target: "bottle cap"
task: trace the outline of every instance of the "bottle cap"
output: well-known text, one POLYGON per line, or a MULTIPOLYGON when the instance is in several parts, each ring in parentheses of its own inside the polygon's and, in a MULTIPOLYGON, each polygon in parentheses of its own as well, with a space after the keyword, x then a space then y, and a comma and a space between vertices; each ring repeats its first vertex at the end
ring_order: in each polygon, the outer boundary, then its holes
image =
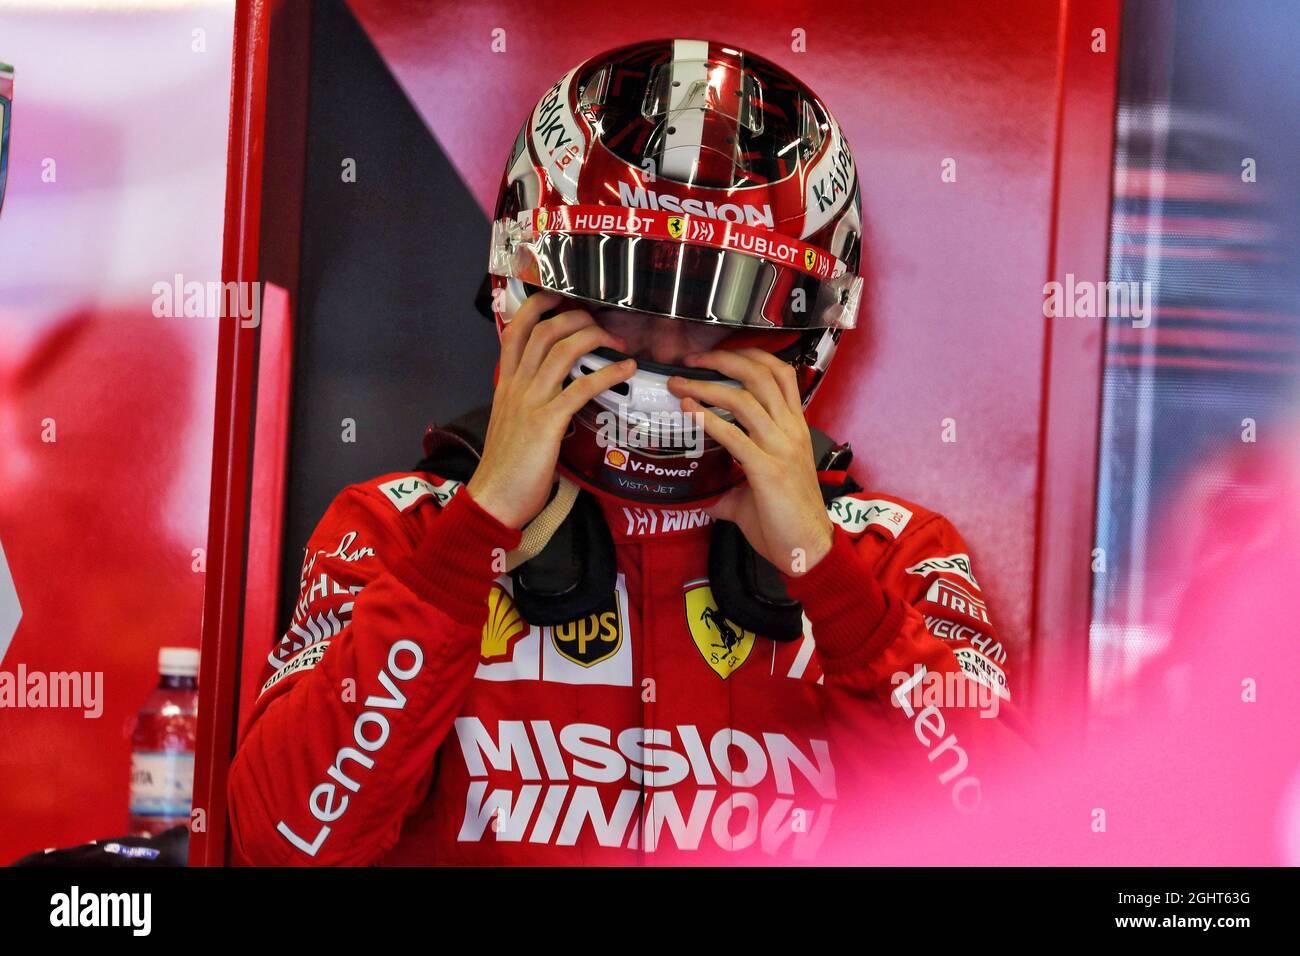
POLYGON ((174 647, 162 647, 159 652, 159 670, 162 675, 184 677, 188 676, 193 677, 198 675, 200 658, 200 652, 197 648, 174 647))

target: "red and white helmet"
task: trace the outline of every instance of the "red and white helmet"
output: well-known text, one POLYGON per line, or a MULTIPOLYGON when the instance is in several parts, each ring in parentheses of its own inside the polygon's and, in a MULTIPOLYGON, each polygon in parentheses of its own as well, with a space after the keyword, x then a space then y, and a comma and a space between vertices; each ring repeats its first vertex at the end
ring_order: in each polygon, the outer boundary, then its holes
MULTIPOLYGON (((627 45, 590 58, 556 81, 535 107, 515 140, 494 215, 489 269, 499 330, 531 292, 542 288, 594 305, 731 327, 720 348, 758 345, 794 366, 805 407, 823 377, 843 329, 854 327, 863 280, 859 274, 861 232, 859 190, 853 157, 835 118, 811 90, 783 68, 741 49, 700 40, 662 39, 627 45)), ((714 372, 641 361, 634 378, 602 394, 577 416, 561 447, 560 468, 579 483, 628 499, 665 505, 713 498, 744 477, 725 450, 682 422, 680 404, 665 388, 669 375, 729 381, 714 372)), ((579 360, 571 375, 584 375, 624 356, 603 347, 579 360)))

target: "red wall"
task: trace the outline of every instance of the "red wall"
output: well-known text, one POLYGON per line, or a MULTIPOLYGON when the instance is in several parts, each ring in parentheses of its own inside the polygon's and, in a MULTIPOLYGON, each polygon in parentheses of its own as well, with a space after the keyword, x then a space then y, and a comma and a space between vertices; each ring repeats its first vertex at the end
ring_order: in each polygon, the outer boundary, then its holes
POLYGON ((120 834, 126 831, 129 763, 128 725, 157 678, 157 649, 166 645, 198 646, 204 574, 193 571, 193 550, 206 545, 217 323, 205 318, 159 318, 152 315, 153 285, 181 273, 188 281, 219 279, 234 2, 117 13, 73 7, 0 11, 0 58, 16 67, 9 185, 0 219, 0 539, 23 613, 0 670, 102 673, 103 711, 97 719, 69 709, 0 709, 0 866, 29 851, 120 834), (53 419, 55 441, 43 441, 45 419, 53 419))

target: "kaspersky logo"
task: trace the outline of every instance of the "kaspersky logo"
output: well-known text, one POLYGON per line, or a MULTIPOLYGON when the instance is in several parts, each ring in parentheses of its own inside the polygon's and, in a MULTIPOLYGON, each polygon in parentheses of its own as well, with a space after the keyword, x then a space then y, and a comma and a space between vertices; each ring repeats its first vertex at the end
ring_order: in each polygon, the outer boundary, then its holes
POLYGON ((847 143, 840 137, 838 127, 835 127, 835 141, 831 152, 819 162, 810 179, 812 190, 812 198, 816 201, 818 213, 838 208, 848 196, 854 173, 853 159, 847 143))
POLYGON ((682 198, 668 194, 661 194, 641 186, 634 188, 626 182, 619 182, 619 189, 622 206, 634 208, 647 208, 677 214, 699 216, 716 220, 770 228, 775 228, 774 216, 770 204, 758 206, 749 204, 725 203, 717 204, 713 202, 692 198, 682 198))

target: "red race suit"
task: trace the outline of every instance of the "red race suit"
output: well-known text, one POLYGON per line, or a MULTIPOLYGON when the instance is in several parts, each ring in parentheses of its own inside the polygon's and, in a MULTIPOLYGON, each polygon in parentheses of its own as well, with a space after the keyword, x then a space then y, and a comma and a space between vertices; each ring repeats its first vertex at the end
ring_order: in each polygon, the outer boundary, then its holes
POLYGON ((847 813, 870 813, 871 786, 857 787, 859 764, 892 774, 906 763, 953 814, 979 799, 976 739, 989 724, 973 708, 928 706, 920 693, 926 683, 1006 701, 1006 653, 992 624, 964 542, 946 518, 906 501, 867 491, 844 495, 827 506, 835 526, 833 547, 812 569, 785 582, 805 612, 803 638, 779 644, 737 626, 718 613, 707 577, 711 518, 701 510, 652 508, 600 497, 617 552, 616 586, 606 608, 563 626, 531 627, 514 606, 503 557, 521 538, 477 505, 461 483, 426 472, 404 472, 347 487, 332 503, 307 545, 297 604, 288 631, 271 651, 259 698, 229 774, 229 806, 236 861, 264 865, 813 863, 847 813))

